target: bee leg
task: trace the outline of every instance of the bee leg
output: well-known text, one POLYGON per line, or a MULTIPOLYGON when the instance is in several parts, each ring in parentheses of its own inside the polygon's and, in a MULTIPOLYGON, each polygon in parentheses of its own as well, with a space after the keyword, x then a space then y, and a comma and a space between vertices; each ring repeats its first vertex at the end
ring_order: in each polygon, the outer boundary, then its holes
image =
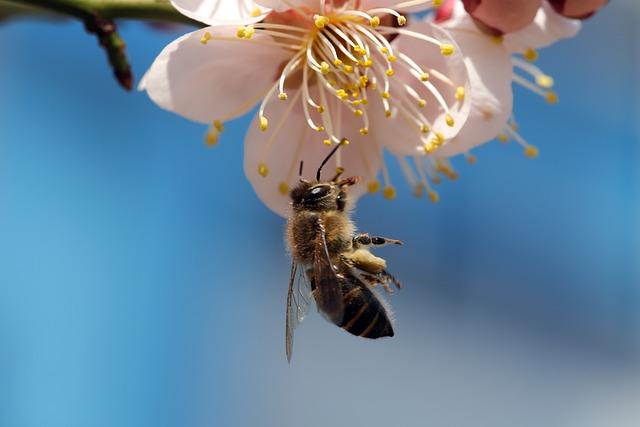
POLYGON ((399 240, 382 237, 374 236, 370 236, 366 233, 361 233, 354 236, 352 241, 354 248, 365 246, 383 246, 389 244, 403 245, 403 242, 399 240))
POLYGON ((388 287, 389 285, 388 284, 389 282, 393 283, 396 287, 397 289, 401 289, 402 285, 400 281, 399 281, 392 275, 386 270, 383 270, 380 274, 382 275, 385 280, 384 282, 388 287))

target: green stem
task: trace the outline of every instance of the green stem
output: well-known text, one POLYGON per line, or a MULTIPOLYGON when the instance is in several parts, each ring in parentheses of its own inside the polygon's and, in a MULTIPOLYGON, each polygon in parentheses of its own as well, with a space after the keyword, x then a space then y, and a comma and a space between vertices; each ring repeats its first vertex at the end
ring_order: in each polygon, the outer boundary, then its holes
POLYGON ((108 19, 140 19, 182 23, 203 26, 181 14, 170 4, 169 0, 11 0, 19 4, 28 5, 72 16, 85 21, 96 14, 108 19))

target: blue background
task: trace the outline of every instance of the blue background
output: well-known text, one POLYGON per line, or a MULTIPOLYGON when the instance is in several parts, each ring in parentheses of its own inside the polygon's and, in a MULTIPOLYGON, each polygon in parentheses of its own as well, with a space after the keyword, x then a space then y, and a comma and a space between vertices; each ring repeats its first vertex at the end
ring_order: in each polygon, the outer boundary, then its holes
MULTIPOLYGON (((360 229, 405 240, 405 247, 380 250, 407 288, 390 298, 397 316, 397 335, 393 339, 373 342, 355 339, 312 314, 297 331, 294 361, 289 367, 284 356, 284 308, 289 265, 282 236, 284 222, 260 203, 242 173, 242 139, 249 117, 228 123, 220 144, 211 150, 202 143, 203 127, 158 109, 143 93, 126 93, 117 87, 94 40, 76 23, 15 21, 0 28, 0 426, 20 427, 129 426, 345 426, 640 426, 640 204, 639 7, 634 1, 616 1, 587 23, 578 37, 543 51, 539 65, 554 77, 562 102, 552 107, 526 91, 516 90, 516 113, 523 135, 542 150, 539 159, 531 162, 516 145, 489 144, 476 151, 478 165, 457 161, 461 180, 440 185, 441 202, 434 206, 403 188, 398 168, 390 162, 400 196, 391 203, 378 196, 362 198, 355 216, 360 229)), ((179 34, 159 31, 139 23, 123 23, 122 28, 136 76, 140 77, 162 47, 179 34)))

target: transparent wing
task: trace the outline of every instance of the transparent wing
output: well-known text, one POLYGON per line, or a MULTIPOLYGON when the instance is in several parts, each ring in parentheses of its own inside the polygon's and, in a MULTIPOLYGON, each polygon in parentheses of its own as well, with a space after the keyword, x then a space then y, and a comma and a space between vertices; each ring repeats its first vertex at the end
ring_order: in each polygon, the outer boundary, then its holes
POLYGON ((293 261, 292 266, 290 279, 288 289, 286 315, 286 350, 287 360, 290 362, 292 355, 294 330, 304 319, 308 311, 310 305, 313 300, 312 293, 309 282, 304 277, 302 269, 299 269, 297 264, 293 261))
POLYGON ((339 278, 333 265, 328 251, 324 225, 319 218, 317 225, 316 246, 315 248, 313 269, 314 291, 315 300, 319 310, 331 321, 337 325, 341 325, 344 313, 344 302, 339 278))

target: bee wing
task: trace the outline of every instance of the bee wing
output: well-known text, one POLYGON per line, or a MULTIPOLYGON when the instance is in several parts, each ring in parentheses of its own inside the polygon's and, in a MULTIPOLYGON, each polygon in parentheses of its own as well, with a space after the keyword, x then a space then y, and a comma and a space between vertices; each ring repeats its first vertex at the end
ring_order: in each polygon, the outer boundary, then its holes
POLYGON ((302 271, 298 271, 298 264, 293 261, 292 265, 287 297, 286 322, 285 321, 286 336, 285 340, 286 344, 286 353, 288 362, 290 362, 292 355, 294 329, 304 320, 312 299, 311 289, 308 282, 302 278, 302 271))
POLYGON ((318 309, 326 315, 328 319, 337 325, 341 325, 344 312, 344 302, 339 278, 331 261, 326 241, 325 229, 321 219, 319 219, 317 224, 316 241, 313 270, 315 290, 315 298, 318 309))

